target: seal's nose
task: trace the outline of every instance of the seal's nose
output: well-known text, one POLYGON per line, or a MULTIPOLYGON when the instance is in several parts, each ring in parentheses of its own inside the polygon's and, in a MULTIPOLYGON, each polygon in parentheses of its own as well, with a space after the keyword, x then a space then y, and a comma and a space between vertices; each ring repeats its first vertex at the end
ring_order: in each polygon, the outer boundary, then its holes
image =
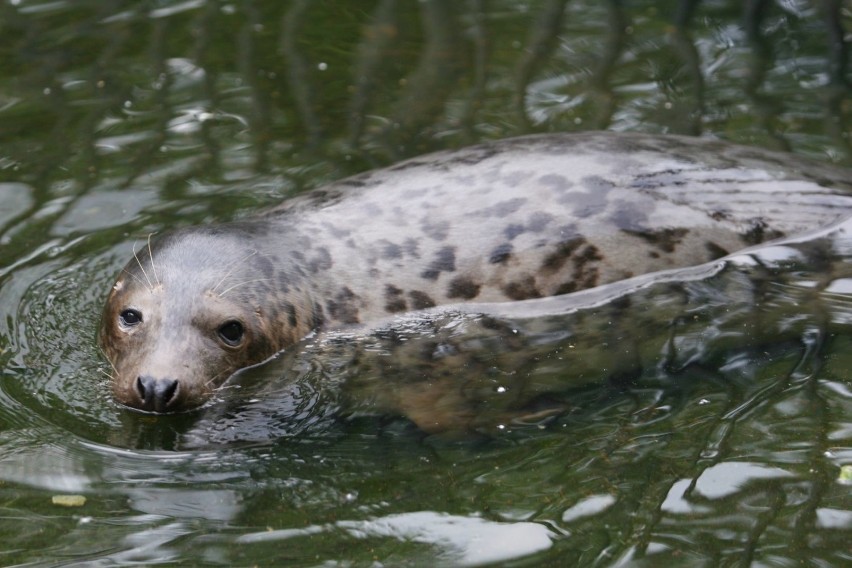
POLYGON ((140 399, 141 405, 138 407, 143 410, 157 412, 166 412, 175 409, 171 408, 177 400, 178 388, 179 384, 177 380, 165 378, 156 378, 146 375, 137 377, 135 386, 140 399))

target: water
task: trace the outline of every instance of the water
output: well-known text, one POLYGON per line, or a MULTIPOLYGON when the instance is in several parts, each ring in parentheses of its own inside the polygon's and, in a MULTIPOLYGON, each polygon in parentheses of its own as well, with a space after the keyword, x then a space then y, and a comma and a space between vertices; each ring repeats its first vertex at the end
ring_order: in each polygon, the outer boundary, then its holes
POLYGON ((852 503, 839 469, 851 462, 848 243, 837 234, 818 241, 834 247, 830 256, 771 257, 768 276, 746 264, 629 292, 643 306, 636 330, 610 330, 607 307, 563 305, 544 315, 471 312, 397 322, 396 333, 408 334, 406 364, 381 366, 380 352, 396 349, 382 330, 360 338, 321 337, 265 367, 244 373, 211 404, 190 416, 150 417, 126 411, 113 403, 94 339, 102 300, 117 270, 152 231, 244 216, 300 190, 425 151, 529 132, 601 128, 714 135, 849 166, 848 66, 829 41, 852 23, 838 3, 787 2, 744 13, 738 3, 452 2, 158 2, 20 2, 0 5, 0 530, 0 564, 419 565, 501 563, 521 565, 848 564, 852 503), (396 413, 417 396, 418 376, 446 382, 446 416, 470 416, 470 433, 457 437, 426 433, 396 413), (642 373, 613 373, 623 351, 601 348, 603 338, 644 337, 642 373), (53 496, 85 496, 83 506, 56 505, 53 496), (579 349, 588 368, 571 366, 579 349))

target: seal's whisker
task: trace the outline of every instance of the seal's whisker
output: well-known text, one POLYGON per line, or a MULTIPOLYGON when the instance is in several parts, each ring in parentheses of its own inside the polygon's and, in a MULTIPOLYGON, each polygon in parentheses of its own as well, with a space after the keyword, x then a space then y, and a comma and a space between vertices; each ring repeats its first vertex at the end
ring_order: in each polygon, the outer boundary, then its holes
MULTIPOLYGON (((113 363, 109 358, 104 350, 99 344, 98 349, 103 356, 103 357, 108 363, 114 372, 114 376, 118 376, 118 371, 113 363)), ((106 375, 111 379, 114 377, 102 369, 98 368, 98 370, 102 372, 106 375)))
POLYGON ((155 281, 158 286, 161 284, 158 276, 154 262, 154 257, 151 245, 151 239, 154 233, 153 232, 148 234, 147 242, 147 246, 149 254, 150 262, 155 281))
POLYGON ((143 286, 147 284, 135 274, 124 268, 121 272, 125 273, 138 282, 143 286))
MULTIPOLYGON (((213 389, 209 389, 210 385, 216 383, 220 381, 222 377, 226 377, 226 371, 222 371, 217 373, 204 383, 204 388, 210 390, 215 390, 213 389)), ((215 388, 217 389, 223 385, 219 385, 220 386, 215 388)))
POLYGON ((247 255, 241 258, 235 260, 230 263, 227 267, 227 271, 217 284, 210 290, 215 292, 217 288, 225 282, 230 276, 239 264, 247 260, 259 252, 255 249, 247 255))
POLYGON ((102 374, 107 378, 111 380, 113 379, 113 375, 103 369, 99 368, 97 368, 97 371, 102 374))
POLYGON ((240 282, 222 291, 219 295, 220 298, 229 292, 241 286, 252 283, 257 282, 261 282, 272 281, 268 278, 263 278, 261 279, 254 279, 240 282))
POLYGON ((149 292, 153 292, 154 288, 138 256, 136 250, 136 243, 134 243, 133 248, 133 253, 134 257, 142 272, 147 282, 149 292))

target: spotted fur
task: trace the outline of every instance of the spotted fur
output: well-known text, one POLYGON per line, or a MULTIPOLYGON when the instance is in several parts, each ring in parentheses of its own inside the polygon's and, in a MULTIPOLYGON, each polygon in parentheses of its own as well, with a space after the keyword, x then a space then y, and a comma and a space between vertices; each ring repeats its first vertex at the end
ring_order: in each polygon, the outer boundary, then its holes
POLYGON ((852 212, 849 171, 818 166, 790 157, 703 139, 606 133, 584 133, 517 138, 419 158, 382 170, 366 173, 308 193, 253 218, 231 224, 184 229, 160 238, 127 265, 107 302, 100 339, 105 352, 115 367, 115 396, 127 405, 151 409, 139 393, 139 377, 170 378, 179 384, 172 399, 152 409, 174 409, 200 404, 235 370, 259 362, 317 329, 371 322, 397 313, 454 303, 518 301, 574 292, 655 271, 699 264, 765 240, 822 227, 852 212), (245 329, 245 345, 222 347, 216 331, 227 321, 241 322, 245 329), (141 311, 143 323, 129 331, 116 323, 128 306, 141 311))

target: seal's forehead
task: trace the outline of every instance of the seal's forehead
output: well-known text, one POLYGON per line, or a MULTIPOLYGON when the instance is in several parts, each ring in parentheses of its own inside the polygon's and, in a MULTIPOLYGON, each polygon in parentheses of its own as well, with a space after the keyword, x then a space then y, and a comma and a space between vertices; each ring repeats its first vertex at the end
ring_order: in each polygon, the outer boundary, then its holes
POLYGON ((237 234, 215 233, 209 233, 200 231, 181 232, 169 237, 161 245, 152 249, 152 262, 155 267, 161 267, 165 270, 178 271, 183 269, 185 278, 197 274, 207 267, 218 269, 232 261, 250 257, 256 250, 254 239, 237 234))
POLYGON ((272 265, 266 254, 259 250, 256 238, 238 234, 212 234, 198 231, 180 234, 170 239, 164 246, 153 248, 153 257, 150 262, 149 279, 156 280, 168 290, 182 290, 195 293, 213 290, 219 292, 240 282, 262 278, 270 278, 268 267, 272 265))

